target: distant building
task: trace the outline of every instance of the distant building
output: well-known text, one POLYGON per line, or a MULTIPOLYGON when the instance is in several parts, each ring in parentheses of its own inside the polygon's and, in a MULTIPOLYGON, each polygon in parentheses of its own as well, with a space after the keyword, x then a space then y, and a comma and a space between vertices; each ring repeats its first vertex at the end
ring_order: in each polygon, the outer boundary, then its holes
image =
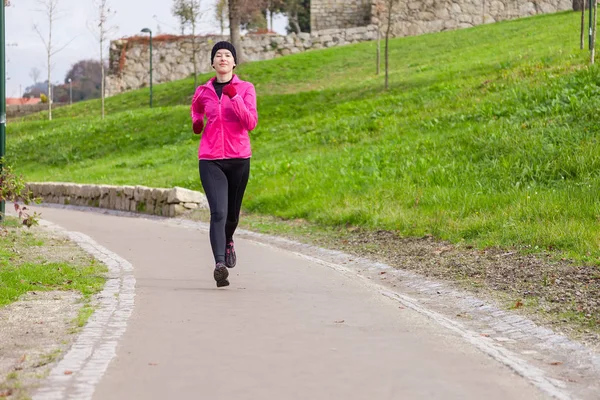
POLYGON ((41 103, 41 98, 6 98, 6 105, 32 105, 41 103))

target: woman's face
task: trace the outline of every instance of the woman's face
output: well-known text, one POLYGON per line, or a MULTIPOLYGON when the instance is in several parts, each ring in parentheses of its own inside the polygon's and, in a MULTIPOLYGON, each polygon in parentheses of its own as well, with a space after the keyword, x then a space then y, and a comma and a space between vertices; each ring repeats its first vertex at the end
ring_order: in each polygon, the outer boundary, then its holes
POLYGON ((216 52, 213 62, 213 66, 218 73, 222 74, 226 74, 232 71, 235 65, 234 58, 232 54, 229 50, 225 49, 221 49, 216 52))

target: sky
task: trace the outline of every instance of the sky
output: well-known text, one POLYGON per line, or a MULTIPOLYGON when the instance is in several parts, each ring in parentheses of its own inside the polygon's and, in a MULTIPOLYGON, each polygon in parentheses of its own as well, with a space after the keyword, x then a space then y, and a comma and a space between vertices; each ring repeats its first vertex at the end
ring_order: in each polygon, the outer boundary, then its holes
MULTIPOLYGON (((36 68, 41 72, 38 81, 47 81, 46 50, 42 40, 33 28, 36 24, 46 38, 48 34, 48 16, 42 11, 47 0, 11 0, 11 5, 6 8, 6 53, 7 97, 20 97, 26 87, 33 84, 32 69, 36 68)), ((66 74, 73 64, 83 59, 98 59, 100 55, 100 42, 88 26, 93 26, 98 19, 98 11, 94 0, 58 0, 58 17, 53 28, 53 47, 58 48, 67 46, 52 57, 51 79, 52 83, 63 83, 66 74)), ((109 7, 115 12, 106 25, 113 28, 108 40, 137 35, 142 28, 147 27, 153 31, 153 35, 164 33, 180 34, 178 20, 171 14, 173 0, 108 0, 109 7)), ((220 33, 220 27, 214 16, 214 8, 215 0, 202 0, 201 4, 204 14, 199 27, 199 34, 220 33)), ((273 30, 278 33, 285 34, 286 19, 280 16, 274 18, 273 30)), ((108 59, 108 42, 103 56, 108 59)))

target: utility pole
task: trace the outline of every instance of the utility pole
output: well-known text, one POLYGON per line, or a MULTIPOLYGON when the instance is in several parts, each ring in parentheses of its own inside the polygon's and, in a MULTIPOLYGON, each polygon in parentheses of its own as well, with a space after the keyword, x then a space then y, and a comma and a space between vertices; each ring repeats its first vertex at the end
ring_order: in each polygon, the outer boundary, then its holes
POLYGON ((150 100, 149 104, 151 109, 153 106, 153 79, 152 75, 153 71, 152 60, 153 59, 152 54, 152 33, 151 29, 147 28, 144 28, 140 31, 144 33, 149 33, 149 61, 150 67, 149 65, 150 84, 149 89, 150 87, 150 100))
POLYGON ((591 51, 593 47, 593 42, 592 38, 593 30, 592 23, 593 25, 593 9, 595 1, 593 0, 589 0, 589 29, 588 36, 589 46, 589 50, 591 51))

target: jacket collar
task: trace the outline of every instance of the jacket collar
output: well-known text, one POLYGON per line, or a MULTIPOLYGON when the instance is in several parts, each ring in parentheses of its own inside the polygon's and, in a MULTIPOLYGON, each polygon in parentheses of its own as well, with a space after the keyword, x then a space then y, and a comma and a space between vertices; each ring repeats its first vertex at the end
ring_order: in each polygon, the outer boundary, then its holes
MULTIPOLYGON (((207 86, 213 88, 213 83, 216 79, 216 76, 209 79, 209 81, 203 86, 207 86)), ((231 83, 239 83, 240 81, 240 80, 236 74, 233 74, 232 78, 231 83)))

